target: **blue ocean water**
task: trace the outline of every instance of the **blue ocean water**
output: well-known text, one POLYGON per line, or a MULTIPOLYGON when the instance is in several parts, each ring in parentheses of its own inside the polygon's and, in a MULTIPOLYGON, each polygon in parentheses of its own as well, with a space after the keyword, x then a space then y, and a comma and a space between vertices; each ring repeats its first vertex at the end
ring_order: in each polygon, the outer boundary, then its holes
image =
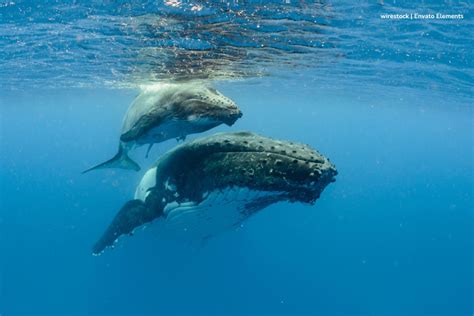
MULTIPOLYGON (((222 1, 0 1, 0 261, 0 315, 444 315, 473 315, 474 184, 473 41, 472 3, 459 1, 402 2, 396 1, 222 1), (82 176, 81 171, 115 153, 123 114, 142 86, 164 82, 200 79, 211 83, 240 106, 245 115, 231 127, 219 127, 206 132, 249 130, 268 136, 307 143, 332 160, 339 171, 335 182, 328 186, 314 206, 284 203, 270 206, 246 221, 241 229, 216 236, 202 246, 161 241, 155 226, 120 240, 115 249, 94 258, 90 249, 124 202, 130 199, 144 171, 102 170, 82 176), (464 18, 440 19, 383 20, 381 14, 461 14, 464 18)), ((177 144, 174 140, 155 145, 148 160, 143 147, 130 154, 143 166, 150 166, 158 156, 177 144)))

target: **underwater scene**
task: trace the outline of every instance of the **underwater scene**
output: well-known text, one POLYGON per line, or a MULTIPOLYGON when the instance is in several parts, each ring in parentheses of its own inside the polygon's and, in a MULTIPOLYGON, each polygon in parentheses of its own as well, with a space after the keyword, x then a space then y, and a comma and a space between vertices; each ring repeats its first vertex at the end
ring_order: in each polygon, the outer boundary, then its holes
POLYGON ((469 1, 244 0, 114 0, 0 0, 0 316, 27 315, 308 315, 337 316, 387 315, 474 316, 474 39, 473 4, 469 1))

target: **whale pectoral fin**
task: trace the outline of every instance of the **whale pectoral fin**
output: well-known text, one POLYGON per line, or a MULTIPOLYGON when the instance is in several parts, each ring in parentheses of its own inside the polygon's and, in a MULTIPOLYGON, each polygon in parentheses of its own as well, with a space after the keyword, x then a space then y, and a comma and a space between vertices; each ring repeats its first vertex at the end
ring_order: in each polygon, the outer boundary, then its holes
POLYGON ((123 145, 120 145, 117 154, 112 158, 100 164, 90 168, 82 172, 83 174, 93 170, 108 168, 117 168, 138 171, 140 170, 140 166, 135 162, 127 155, 127 151, 125 150, 123 145))
POLYGON ((93 254, 97 255, 103 252, 105 248, 112 246, 117 239, 122 235, 131 234, 134 229, 148 222, 150 222, 157 217, 156 212, 146 206, 144 202, 140 200, 130 200, 123 206, 105 232, 93 248, 93 254))
POLYGON ((159 107, 154 109, 154 112, 146 114, 141 116, 130 129, 121 135, 120 140, 123 142, 130 142, 135 140, 146 134, 148 132, 153 128, 159 126, 166 118, 165 113, 166 115, 166 109, 159 107))

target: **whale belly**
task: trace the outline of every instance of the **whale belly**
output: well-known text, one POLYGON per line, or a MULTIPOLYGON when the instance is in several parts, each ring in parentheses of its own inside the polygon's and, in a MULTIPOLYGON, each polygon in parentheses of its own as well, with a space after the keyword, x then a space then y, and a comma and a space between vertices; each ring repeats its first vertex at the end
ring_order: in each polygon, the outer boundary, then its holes
POLYGON ((170 120, 166 121, 155 127, 151 129, 146 133, 135 141, 139 144, 148 144, 161 142, 169 139, 185 137, 186 135, 196 133, 202 132, 215 126, 219 124, 209 119, 192 119, 188 120, 170 120))
POLYGON ((163 232, 168 237, 174 239, 183 239, 187 240, 208 238, 222 232, 231 230, 238 227, 247 218, 256 212, 269 205, 282 199, 280 192, 256 191, 245 188, 233 188, 220 191, 215 191, 208 193, 205 199, 200 203, 188 202, 179 204, 175 202, 169 204, 165 207, 164 212, 166 216, 163 227, 163 232))

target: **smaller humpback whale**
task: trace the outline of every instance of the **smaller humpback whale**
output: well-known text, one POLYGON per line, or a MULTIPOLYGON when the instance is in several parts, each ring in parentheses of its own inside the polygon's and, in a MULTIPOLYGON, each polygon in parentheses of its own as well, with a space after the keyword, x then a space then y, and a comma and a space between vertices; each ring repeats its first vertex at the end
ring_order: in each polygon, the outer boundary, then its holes
POLYGON ((160 232, 166 237, 191 240, 204 240, 218 233, 235 227, 251 215, 272 204, 282 201, 314 204, 326 186, 335 180, 337 172, 333 164, 325 157, 306 145, 272 139, 249 132, 217 133, 181 144, 160 157, 153 167, 146 172, 136 190, 134 199, 125 203, 105 232, 93 248, 93 254, 100 254, 107 247, 112 246, 121 235, 133 234, 134 229, 156 219, 161 222, 160 232))
POLYGON ((128 150, 145 144, 149 145, 147 155, 152 145, 172 138, 185 139, 186 135, 203 132, 224 123, 230 127, 243 115, 235 103, 212 87, 196 83, 186 83, 184 84, 168 84, 145 90, 137 96, 128 109, 123 121, 118 152, 112 159, 83 171, 83 173, 102 168, 119 168, 140 171, 139 165, 128 157, 128 150))

